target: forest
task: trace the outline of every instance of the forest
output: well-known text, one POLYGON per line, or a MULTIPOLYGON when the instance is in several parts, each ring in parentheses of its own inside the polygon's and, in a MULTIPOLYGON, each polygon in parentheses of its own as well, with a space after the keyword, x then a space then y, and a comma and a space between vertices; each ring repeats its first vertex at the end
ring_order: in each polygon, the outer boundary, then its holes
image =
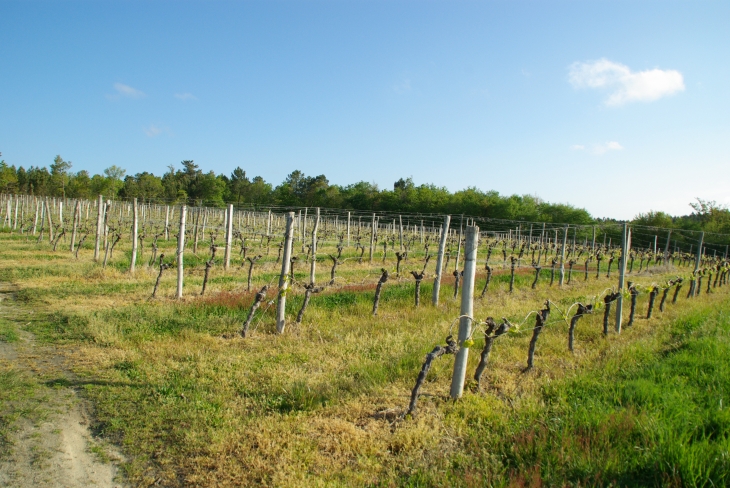
MULTIPOLYGON (((11 193, 74 198, 90 198, 101 194, 108 198, 137 199, 143 202, 185 203, 206 206, 222 206, 231 203, 238 207, 317 207, 419 214, 461 214, 486 218, 581 225, 616 222, 610 218, 596 218, 586 210, 567 203, 549 203, 534 195, 502 195, 494 190, 485 191, 472 186, 452 193, 447 188, 429 184, 416 185, 411 177, 401 178, 393 184, 393 189, 381 188, 376 184, 362 181, 342 186, 330 183, 325 175, 309 176, 298 170, 293 171, 276 187, 259 176, 249 177, 246 171, 237 166, 230 175, 204 171, 192 160, 183 160, 178 168, 171 164, 161 177, 149 172, 127 175, 125 169, 113 165, 94 175, 85 170, 74 172, 72 163, 57 155, 49 166, 16 167, 0 160, 0 193, 11 193)), ((692 212, 682 216, 672 216, 659 210, 638 214, 631 222, 636 225, 704 231, 718 233, 730 233, 730 210, 714 202, 697 198, 695 202, 687 202, 692 212)))

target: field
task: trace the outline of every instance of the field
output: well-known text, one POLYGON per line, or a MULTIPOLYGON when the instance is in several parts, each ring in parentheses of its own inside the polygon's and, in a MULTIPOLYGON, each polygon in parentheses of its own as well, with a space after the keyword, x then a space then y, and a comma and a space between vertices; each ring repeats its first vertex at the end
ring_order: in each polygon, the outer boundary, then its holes
MULTIPOLYGON (((484 298, 486 245, 480 245, 473 316, 479 320, 508 318, 513 331, 496 339, 480 388, 470 380, 460 401, 449 399, 453 355, 436 358, 423 386, 415 415, 404 415, 426 354, 457 330, 460 298, 453 298, 453 275, 444 272, 439 306, 430 303, 436 259, 430 259, 421 288, 421 305, 415 308, 413 272, 423 269, 425 251, 415 243, 397 278, 394 250, 377 248, 372 263, 353 246, 344 248, 334 284, 313 295, 301 323, 295 323, 309 276, 308 251, 296 241, 294 279, 286 303, 287 329, 278 335, 275 324, 276 285, 281 271, 276 242, 250 239, 248 253, 264 255, 254 268, 251 290, 247 290, 247 266, 235 246, 231 269, 223 270, 220 251, 211 266, 204 296, 200 294, 210 250, 202 241, 197 254, 185 251, 185 297, 177 300, 175 268, 163 273, 155 299, 151 297, 160 262, 150 263, 149 240, 138 255, 136 272, 130 274, 131 245, 123 239, 106 266, 93 262, 93 242, 87 241, 77 255, 17 233, 0 233, 0 278, 17 313, 2 315, 0 341, 11 345, 30 340, 57 353, 72 376, 45 369, 41 375, 20 371, 11 359, 0 357, 0 446, 12 451, 14 422, 33 415, 39 389, 52 387, 76 390, 92 420, 91 430, 100 442, 119 448, 122 479, 133 486, 555 486, 721 486, 729 483, 730 383, 730 302, 723 282, 688 299, 688 285, 659 311, 658 297, 651 319, 646 319, 650 285, 662 285, 679 274, 686 277, 694 267, 658 263, 626 276, 640 287, 635 323, 627 328, 628 300, 624 301, 624 329, 603 334, 603 309, 583 317, 576 327, 574 353, 567 350, 567 329, 577 302, 597 304, 617 284, 616 263, 610 278, 592 264, 586 281, 580 259, 569 283, 550 285, 550 268, 546 265, 534 290, 531 286, 535 273, 526 254, 514 277, 514 290, 510 293, 510 267, 497 246, 491 258, 493 273, 484 298), (550 299, 552 312, 536 346, 535 367, 526 371, 527 353, 537 311, 550 299), (245 339, 239 333, 256 293, 265 283, 274 286, 254 317, 245 339), (376 317, 372 315, 373 297, 382 268, 389 270, 376 317)), ((328 283, 337 243, 333 238, 318 249, 317 284, 328 283)), ((472 378, 485 338, 478 328, 469 357, 467 379, 472 378)), ((174 257, 176 241, 158 239, 158 251, 174 257)))

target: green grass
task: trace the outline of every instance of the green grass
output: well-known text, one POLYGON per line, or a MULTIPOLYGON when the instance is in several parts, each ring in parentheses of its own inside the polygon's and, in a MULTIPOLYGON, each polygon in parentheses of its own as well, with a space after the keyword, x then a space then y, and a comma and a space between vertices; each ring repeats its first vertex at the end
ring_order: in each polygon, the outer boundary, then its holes
POLYGON ((14 343, 19 341, 20 337, 17 330, 15 323, 2 318, 0 318, 0 342, 14 343))
POLYGON ((0 361, 0 461, 12 451, 11 435, 15 428, 16 422, 21 417, 33 419, 37 417, 39 405, 34 397, 38 389, 37 383, 28 375, 10 364, 0 361))
POLYGON ((447 475, 430 469, 418 472, 403 481, 404 486, 429 485, 439 483, 464 484, 464 480, 479 479, 489 484, 506 485, 512 482, 529 485, 612 486, 727 486, 730 481, 730 411, 727 404, 730 397, 730 305, 726 302, 716 308, 705 308, 686 315, 674 322, 662 341, 654 344, 643 339, 570 379, 543 385, 540 396, 518 407, 513 415, 496 417, 474 398, 449 410, 449 421, 456 428, 463 428, 464 450, 449 459, 450 468, 447 475))

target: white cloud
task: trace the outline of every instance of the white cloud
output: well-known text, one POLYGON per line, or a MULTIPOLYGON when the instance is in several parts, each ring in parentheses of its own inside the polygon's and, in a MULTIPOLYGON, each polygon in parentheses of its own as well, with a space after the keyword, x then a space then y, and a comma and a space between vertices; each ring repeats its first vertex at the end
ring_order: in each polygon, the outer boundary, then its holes
POLYGON ((618 142, 614 141, 609 141, 604 144, 598 144, 593 147, 593 152, 598 155, 602 155, 609 151, 621 150, 625 149, 618 142))
POLYGON ((685 87, 682 74, 678 71, 654 69, 636 72, 632 72, 626 65, 603 59, 583 63, 577 62, 572 64, 569 68, 569 81, 576 88, 593 88, 609 90, 610 94, 604 103, 609 106, 616 106, 635 101, 653 101, 665 96, 684 91, 685 87))
POLYGON ((148 127, 144 128, 143 129, 145 133, 148 137, 155 137, 159 135, 163 132, 164 129, 153 124, 148 127))
POLYGON ((572 150, 584 150, 585 148, 585 146, 583 145, 579 145, 575 144, 577 145, 573 145, 569 148, 572 150))
POLYGON ((176 93, 174 96, 179 99, 184 101, 193 100, 198 100, 195 96, 190 93, 185 92, 187 93, 176 93))
POLYGON ((136 99, 144 97, 146 95, 141 91, 136 89, 128 85, 120 83, 116 83, 113 85, 117 93, 115 97, 124 96, 124 97, 136 99))

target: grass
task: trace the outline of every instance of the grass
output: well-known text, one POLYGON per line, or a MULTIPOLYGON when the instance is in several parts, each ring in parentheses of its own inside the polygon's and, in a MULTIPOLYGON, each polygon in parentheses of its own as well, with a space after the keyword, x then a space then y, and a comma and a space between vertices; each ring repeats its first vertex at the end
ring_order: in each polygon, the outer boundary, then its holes
MULTIPOLYGON (((247 339, 236 336, 255 293, 245 291, 246 269, 214 267, 205 297, 198 296, 207 249, 186 262, 186 299, 174 301, 175 270, 165 273, 157 300, 148 299, 157 273, 141 265, 134 277, 125 272, 129 258, 120 246, 107 270, 91 263, 91 250, 83 249, 78 261, 68 254, 1 234, 0 278, 18 285, 18 304, 39 316, 26 327, 41 341, 64 344, 87 399, 95 406, 96 431, 122 446, 129 459, 123 467, 134 484, 215 486, 268 485, 480 486, 595 485, 681 485, 726 484, 727 422, 719 400, 730 391, 730 372, 725 367, 729 310, 725 287, 691 301, 684 299, 649 321, 642 319, 619 335, 601 336, 601 313, 584 318, 577 327, 575 355, 567 351, 566 325, 556 308, 538 343, 535 370, 523 373, 533 317, 521 322, 548 297, 564 310, 577 300, 586 302, 616 282, 592 273, 587 283, 576 269, 571 286, 549 287, 549 269, 543 269, 537 290, 529 288, 535 276, 531 269, 515 274, 515 291, 509 294, 509 274, 496 265, 487 297, 474 303, 476 317, 507 317, 521 329, 496 343, 479 393, 471 383, 460 403, 447 400, 453 358, 447 355, 434 363, 421 393, 418 416, 393 424, 384 412, 403 412, 425 354, 445 339, 458 312, 450 275, 443 279, 440 307, 431 307, 432 278, 423 281, 420 308, 413 308, 413 281, 407 270, 421 268, 417 258, 405 263, 402 279, 393 275, 383 288, 378 317, 371 316, 373 292, 383 262, 357 264, 353 259, 338 268, 338 285, 313 296, 302 324, 288 322, 284 335, 274 334, 274 306, 265 301, 247 339)), ((252 291, 277 279, 276 252, 255 266, 252 291)), ((287 301, 287 317, 293 317, 301 306, 302 294, 296 286, 287 301)), ((467 371, 473 373, 483 341, 478 331, 467 371)), ((634 277, 644 285, 671 275, 658 273, 634 277)), ((324 261, 318 265, 318 283, 329 281, 329 266, 324 261)), ((305 280, 307 266, 300 261, 295 271, 299 280, 305 280)), ((480 270, 475 288, 480 295, 486 275, 480 270)), ((645 293, 639 299, 639 310, 646 310, 645 293)))

